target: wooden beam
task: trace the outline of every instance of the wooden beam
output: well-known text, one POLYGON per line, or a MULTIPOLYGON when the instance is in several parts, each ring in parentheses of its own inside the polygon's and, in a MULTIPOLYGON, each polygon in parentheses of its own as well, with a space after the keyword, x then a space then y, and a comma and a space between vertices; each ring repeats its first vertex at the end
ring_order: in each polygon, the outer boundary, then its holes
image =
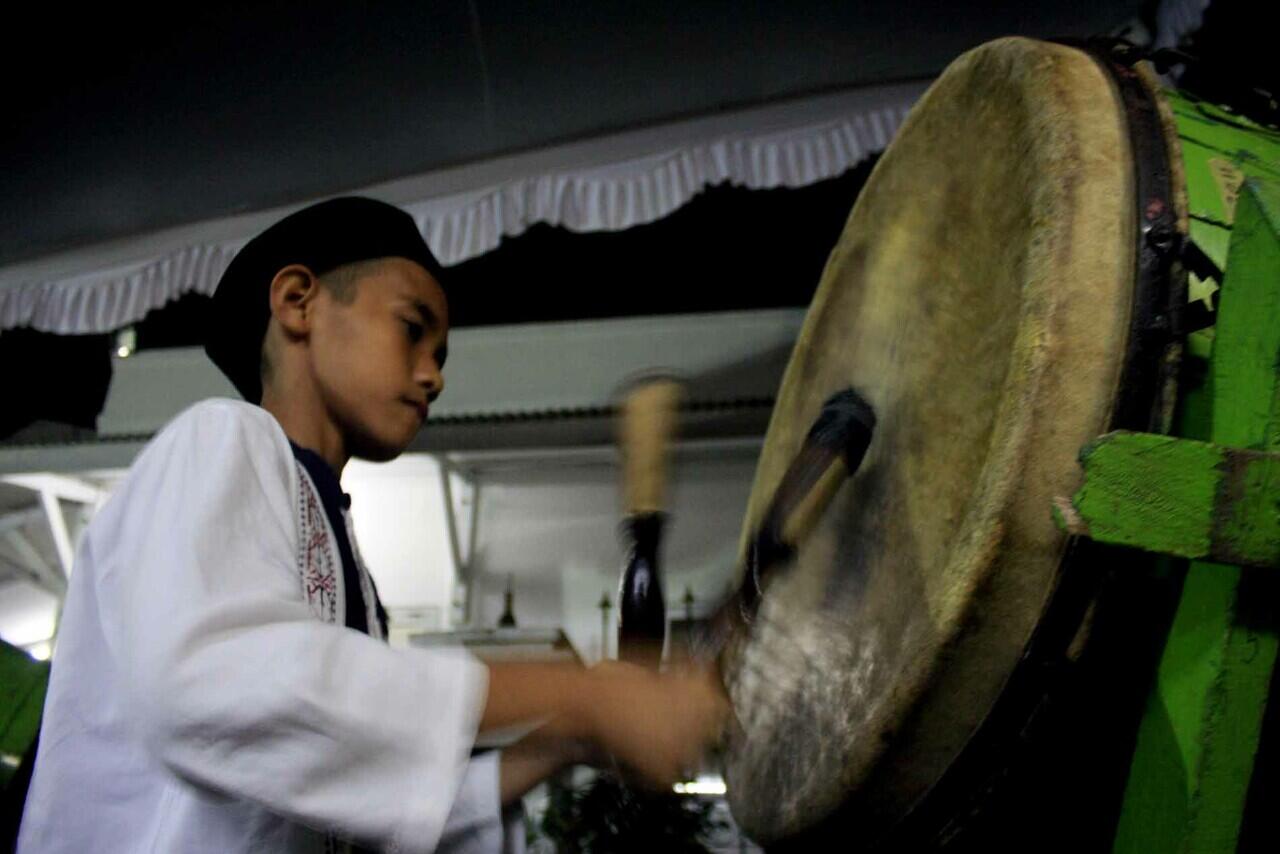
POLYGON ((1088 536, 1094 540, 1187 558, 1228 564, 1280 568, 1280 454, 1230 448, 1215 444, 1152 434, 1118 431, 1105 435, 1084 448, 1080 456, 1085 475, 1084 485, 1071 500, 1057 499, 1054 513, 1060 525, 1073 535, 1088 536))

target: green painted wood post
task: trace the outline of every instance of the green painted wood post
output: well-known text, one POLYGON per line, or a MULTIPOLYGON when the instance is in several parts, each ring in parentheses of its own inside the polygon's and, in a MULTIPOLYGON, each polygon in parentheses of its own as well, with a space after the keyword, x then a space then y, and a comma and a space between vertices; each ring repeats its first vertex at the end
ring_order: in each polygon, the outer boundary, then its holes
MULTIPOLYGON (((1236 849, 1277 648, 1276 601, 1250 594, 1253 589, 1271 571, 1192 561, 1138 735, 1113 851, 1222 854, 1236 849)), ((1249 179, 1239 198, 1220 300, 1209 374, 1212 442, 1225 446, 1270 451, 1280 449, 1280 184, 1249 179)), ((1260 502, 1280 486, 1272 482, 1250 485, 1260 502)))
POLYGON ((1058 499, 1053 510, 1061 526, 1073 535, 1086 536, 1098 542, 1132 547, 1172 556, 1238 565, 1280 568, 1280 458, 1280 453, 1244 450, 1196 440, 1156 434, 1118 431, 1101 436, 1080 452, 1085 474, 1084 484, 1071 500, 1058 499))
POLYGON ((40 723, 49 672, 49 663, 34 660, 23 651, 0 640, 0 758, 0 792, 8 781, 16 767, 17 762, 31 745, 40 723))

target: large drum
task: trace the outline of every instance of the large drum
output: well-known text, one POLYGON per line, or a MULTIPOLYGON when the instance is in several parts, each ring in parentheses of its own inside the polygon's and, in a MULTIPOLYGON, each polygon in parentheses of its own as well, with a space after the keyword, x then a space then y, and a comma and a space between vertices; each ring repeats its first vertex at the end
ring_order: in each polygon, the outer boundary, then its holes
POLYGON ((913 838, 904 828, 928 819, 935 843, 1000 779, 1059 668, 1087 649, 1105 571, 1117 554, 1066 537, 1051 518, 1052 501, 1080 487, 1080 446, 1109 429, 1166 429, 1189 312, 1183 249, 1194 218, 1206 254, 1222 265, 1226 245, 1210 233, 1230 227, 1229 204, 1241 168, 1280 171, 1277 138, 1184 97, 1160 95, 1148 73, 1078 47, 1013 38, 988 43, 955 60, 923 97, 873 171, 827 264, 778 396, 744 526, 752 532, 825 398, 846 386, 858 388, 877 410, 877 434, 862 468, 766 592, 757 620, 731 644, 725 660, 732 701, 742 727, 725 757, 730 803, 738 822, 760 842, 781 847, 819 828, 846 832, 844 850, 866 850, 879 841, 913 838), (1236 141, 1187 155, 1206 188, 1189 201, 1182 151, 1211 127, 1236 141))

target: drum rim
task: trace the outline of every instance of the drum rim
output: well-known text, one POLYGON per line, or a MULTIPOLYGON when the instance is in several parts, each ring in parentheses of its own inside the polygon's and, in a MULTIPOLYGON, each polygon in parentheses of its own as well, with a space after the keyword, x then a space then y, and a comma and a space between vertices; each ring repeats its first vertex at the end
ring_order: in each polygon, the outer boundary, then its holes
MULTIPOLYGON (((743 824, 772 844, 841 810, 857 818, 861 837, 877 836, 897 822, 944 773, 994 704, 1026 647, 1056 583, 1068 537, 1055 530, 1048 511, 1053 497, 1076 489, 1078 447, 1106 430, 1125 358, 1133 290, 1133 176, 1123 115, 1106 74, 1081 52, 1024 37, 996 39, 959 56, 930 88, 868 180, 895 185, 892 171, 929 152, 933 110, 956 99, 983 98, 985 74, 997 73, 1008 101, 1025 110, 1026 124, 1011 125, 995 118, 997 132, 1015 128, 1029 149, 1033 171, 1019 176, 1031 211, 1059 210, 1060 224, 1050 229, 1028 219, 1028 242, 1020 254, 1017 318, 998 395, 991 400, 991 430, 948 556, 938 558, 938 576, 952 586, 919 614, 921 647, 897 663, 904 673, 876 690, 890 701, 872 703, 864 710, 872 737, 850 739, 853 750, 836 776, 817 778, 796 765, 800 778, 772 780, 785 788, 749 786, 729 802, 761 811, 743 824), (1015 624, 1003 627, 979 617, 984 607, 1000 608, 1021 602, 1015 624), (1054 417, 1043 391, 1057 386, 1071 395, 1074 406, 1054 417), (1033 456, 1031 440, 1041 436, 1055 447, 1054 454, 1033 456), (1087 307, 1105 299, 1108 315, 1090 321, 1087 307), (963 711, 954 705, 954 692, 973 693, 963 711), (1074 368, 1070 358, 1085 351, 1094 355, 1074 368), (1097 176, 1092 183, 1073 180, 1087 171, 1097 176), (1053 438, 1071 430, 1071 444, 1053 438), (1017 539, 1030 550, 1007 548, 1017 539)), ((799 439, 790 415, 813 408, 817 347, 827 315, 843 304, 838 280, 868 253, 857 247, 878 233, 879 204, 866 196, 857 202, 829 261, 785 375, 748 507, 746 532, 762 507, 763 495, 799 439)), ((774 773, 768 752, 745 744, 730 757, 726 778, 774 773)), ((859 383, 855 373, 836 371, 831 381, 859 383)))
MULTIPOLYGON (((1187 205, 1175 128, 1154 76, 1135 65, 1140 56, 1124 61, 1124 54, 1096 41, 1059 40, 1055 43, 1080 50, 1101 67, 1115 88, 1128 130, 1135 189, 1135 254, 1132 309, 1118 387, 1107 428, 1168 433, 1181 355, 1182 315, 1187 299, 1187 276, 1177 259, 1187 235, 1187 205)), ((1112 568, 1097 568, 1116 552, 1075 536, 1066 542, 1052 590, 1019 661, 982 720, 941 775, 897 821, 867 848, 913 850, 921 844, 941 841, 963 831, 967 819, 991 797, 1010 770, 1016 767, 1020 736, 1039 721, 1069 659, 1068 652, 1087 622, 1088 614, 1112 568)), ((770 850, 801 851, 842 825, 842 807, 815 826, 786 839, 770 850)))
MULTIPOLYGON (((1157 82, 1135 64, 1142 57, 1125 58, 1125 48, 1096 42, 1074 43, 1059 41, 1085 52, 1104 70, 1116 88, 1127 124, 1135 186, 1136 242, 1133 302, 1126 352, 1109 429, 1168 433, 1181 354, 1182 313, 1187 301, 1187 276, 1177 260, 1187 233, 1187 204, 1181 179, 1180 149, 1157 82)), ((947 819, 932 834, 936 839, 960 832, 966 812, 954 806, 946 810, 944 786, 965 793, 966 784, 985 777, 987 785, 959 799, 973 808, 991 793, 1013 762, 993 762, 990 748, 1016 750, 1018 738, 1009 729, 1033 727, 1069 659, 1068 650, 1082 628, 1111 567, 1093 569, 1117 552, 1082 538, 1071 537, 1064 551, 1055 586, 1021 659, 983 721, 939 780, 885 837, 887 843, 896 845, 895 832, 922 818, 923 810, 934 809, 947 819)))

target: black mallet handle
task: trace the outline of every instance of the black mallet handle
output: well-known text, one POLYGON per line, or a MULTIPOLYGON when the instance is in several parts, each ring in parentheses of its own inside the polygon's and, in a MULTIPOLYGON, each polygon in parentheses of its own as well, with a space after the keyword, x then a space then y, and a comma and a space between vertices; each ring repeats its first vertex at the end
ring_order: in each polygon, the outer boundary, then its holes
POLYGON ((799 544, 822 516, 843 483, 857 471, 868 449, 876 422, 872 406, 851 387, 831 396, 824 404, 801 448, 785 473, 747 550, 741 585, 735 594, 722 604, 712 619, 712 650, 718 657, 736 624, 748 624, 754 619, 767 578, 780 566, 788 562, 799 544))

